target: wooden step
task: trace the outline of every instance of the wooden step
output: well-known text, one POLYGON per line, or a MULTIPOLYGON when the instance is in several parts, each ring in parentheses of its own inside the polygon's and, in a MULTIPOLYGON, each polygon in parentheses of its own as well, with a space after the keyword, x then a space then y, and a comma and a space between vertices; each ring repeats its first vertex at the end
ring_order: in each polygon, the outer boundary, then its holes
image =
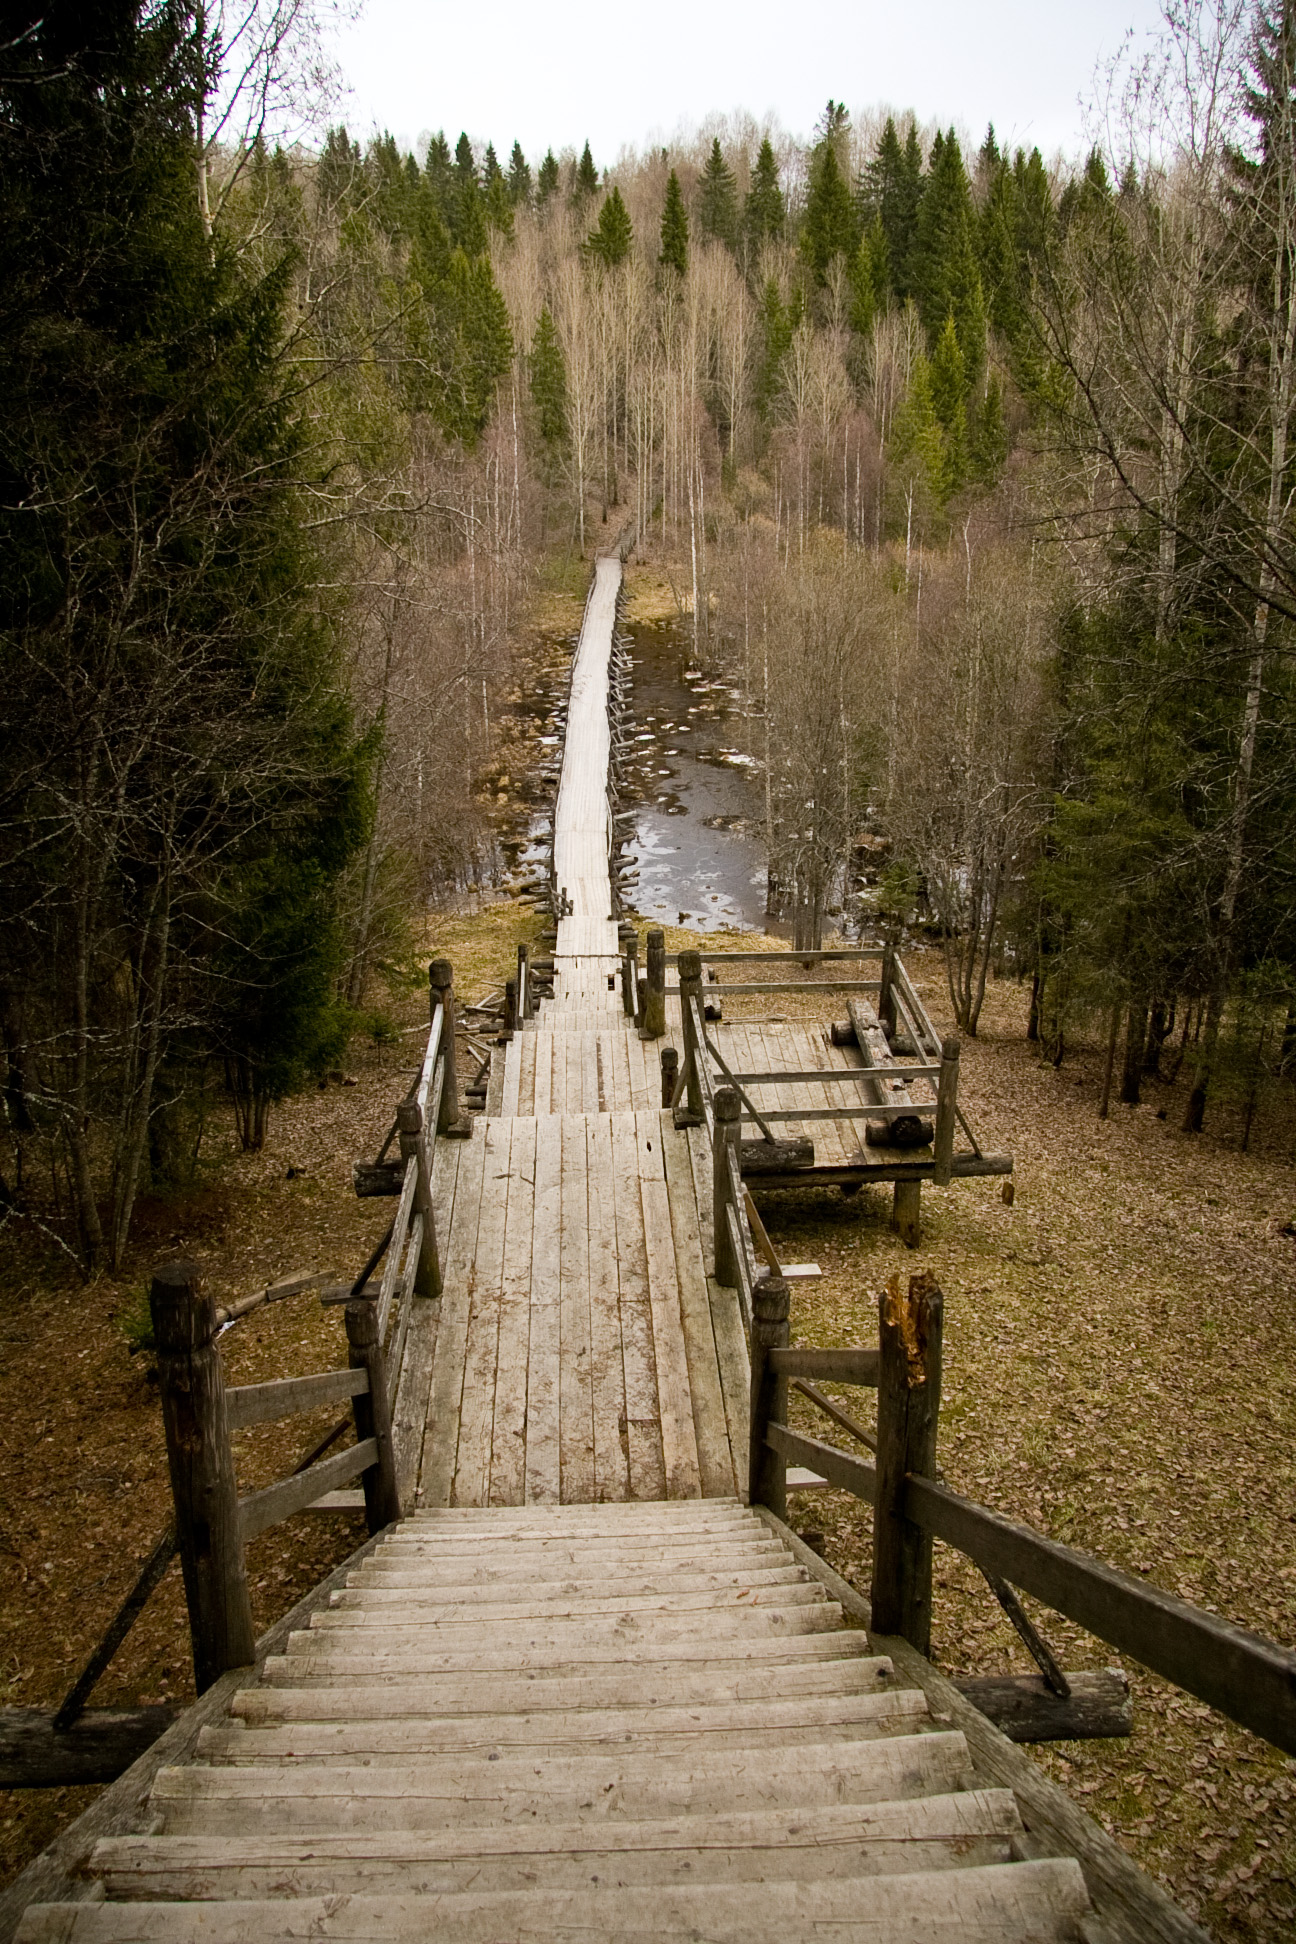
POLYGON ((197 1746, 198 1759, 215 1763, 285 1762, 296 1756, 309 1761, 407 1760, 426 1755, 528 1745, 551 1757, 581 1748, 631 1747, 661 1754, 683 1754, 702 1747, 760 1750, 804 1743, 912 1733, 927 1717, 927 1702, 921 1691, 897 1689, 890 1692, 704 1705, 544 1710, 534 1713, 441 1717, 410 1714, 376 1719, 314 1720, 297 1716, 283 1727, 233 1725, 203 1728, 197 1746))
POLYGON ((466 1583, 440 1573, 377 1567, 352 1574, 345 1589, 336 1589, 347 1597, 334 1600, 332 1604, 351 1604, 350 1595, 364 1593, 397 1600, 407 1595, 423 1605, 434 1600, 447 1606, 478 1604, 509 1605, 536 1600, 549 1603, 569 1595, 581 1601, 598 1596, 618 1600, 652 1596, 667 1597, 705 1593, 724 1595, 747 1589, 806 1587, 810 1583, 803 1568, 793 1564, 722 1572, 682 1571, 654 1574, 641 1567, 630 1573, 616 1570, 542 1575, 530 1574, 509 1579, 486 1578, 466 1583))
POLYGON ((1022 1826, 1010 1790, 986 1790, 875 1804, 820 1806, 811 1818, 796 1810, 669 1818, 654 1822, 457 1828, 450 1832, 238 1837, 129 1836, 99 1841, 88 1866, 112 1898, 205 1899, 389 1893, 427 1895, 606 1885, 858 1877, 974 1866, 1006 1861, 1022 1826))
POLYGON ((740 1811, 785 1811, 792 1801, 807 1814, 823 1805, 888 1801, 947 1793, 973 1786, 966 1743, 960 1731, 792 1745, 772 1763, 764 1749, 754 1758, 739 1751, 703 1749, 683 1757, 630 1753, 618 1757, 586 1751, 575 1757, 449 1756, 423 1762, 348 1765, 298 1761, 287 1764, 173 1767, 159 1771, 149 1801, 168 1834, 203 1834, 422 1831, 479 1823, 612 1822, 740 1811))
POLYGON ((750 1574, 768 1582, 772 1575, 802 1572, 781 1548, 749 1550, 717 1549, 663 1559, 644 1549, 637 1554, 585 1557, 570 1553, 539 1556, 524 1562, 505 1557, 496 1563, 471 1554, 456 1554, 446 1559, 380 1549, 348 1578, 348 1585, 443 1585, 449 1587, 511 1587, 517 1584, 610 1583, 629 1591, 632 1583, 647 1579, 664 1590, 684 1590, 685 1584, 701 1576, 731 1582, 750 1574))
POLYGON ((638 1887, 475 1892, 438 1897, 433 1907, 417 1895, 184 1903, 54 1905, 30 1909, 18 1933, 18 1944, 269 1944, 308 1939, 323 1944, 401 1944, 401 1939, 442 1944, 499 1944, 500 1938, 543 1937, 550 1944, 636 1944, 652 1938, 707 1939, 709 1944, 793 1944, 829 1933, 843 1944, 896 1944, 899 1939, 961 1944, 1076 1944, 1078 1920, 1091 1909, 1079 1866, 1070 1858, 868 1878, 866 1894, 853 1877, 814 1882, 763 1881, 756 1895, 749 1885, 658 1886, 648 1901, 638 1887))
POLYGON ((716 1641, 695 1633, 676 1641, 644 1640, 620 1636, 576 1644, 527 1642, 520 1650, 483 1642, 480 1631, 467 1646, 449 1648, 421 1633, 398 1649, 373 1636, 303 1629, 290 1634, 286 1654, 266 1662, 266 1678, 307 1679, 312 1669, 337 1669, 346 1680, 384 1679, 413 1672, 459 1678, 577 1678, 592 1671, 620 1670, 646 1679, 674 1668, 749 1670, 759 1677, 768 1669, 840 1662, 871 1657, 867 1635, 861 1630, 830 1630, 822 1633, 716 1641))
POLYGON ((502 1543, 467 1536, 435 1540, 403 1539, 386 1542, 373 1556, 375 1561, 479 1562, 485 1572, 506 1571, 549 1559, 576 1564, 659 1563, 663 1570, 694 1565, 695 1561, 726 1560, 781 1563, 791 1559, 785 1548, 740 1534, 714 1532, 695 1537, 679 1535, 650 1535, 640 1538, 606 1539, 553 1536, 543 1539, 516 1536, 502 1543))
POLYGON ((515 1583, 511 1588, 462 1588, 467 1599, 457 1602, 446 1598, 446 1590, 433 1587, 421 1589, 368 1585, 337 1590, 330 1595, 330 1611, 374 1618, 379 1623, 451 1625, 508 1623, 525 1619, 572 1619, 599 1616, 696 1613, 758 1607, 788 1608, 826 1604, 827 1594, 818 1582, 780 1580, 768 1585, 753 1577, 719 1588, 633 1593, 616 1588, 594 1592, 592 1581, 575 1588, 545 1586, 532 1590, 515 1583))
MULTIPOLYGON (((764 1701, 770 1693, 769 1673, 686 1665, 553 1678, 508 1679, 496 1674, 457 1674, 440 1680, 417 1674, 380 1676, 364 1682, 318 1680, 303 1686, 264 1685, 238 1692, 231 1703, 230 1714, 251 1723, 415 1715, 501 1715, 514 1711, 673 1706, 764 1701)), ((894 1683, 890 1661, 879 1657, 780 1668, 777 1681, 778 1697, 887 1692, 894 1683)))
MULTIPOLYGON (((585 1617, 496 1620, 489 1628, 488 1643, 496 1649, 559 1646, 573 1651, 620 1637, 654 1643, 704 1635, 707 1640, 797 1635, 834 1630, 842 1624, 842 1609, 826 1601, 806 1605, 723 1607, 707 1610, 703 1619, 697 1611, 613 1612, 585 1617)), ((385 1648, 408 1647, 420 1641, 461 1648, 485 1645, 486 1624, 481 1616, 456 1624, 402 1623, 385 1610, 331 1609, 312 1615, 312 1629, 319 1637, 345 1635, 371 1638, 385 1648)))

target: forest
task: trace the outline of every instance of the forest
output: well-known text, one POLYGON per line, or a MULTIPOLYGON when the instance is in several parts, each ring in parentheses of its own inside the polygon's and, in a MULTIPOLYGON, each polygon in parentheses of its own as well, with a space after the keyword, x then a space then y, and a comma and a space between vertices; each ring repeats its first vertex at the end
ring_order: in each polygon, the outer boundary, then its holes
POLYGON ((890 922, 939 941, 957 1026, 974 1036, 992 972, 1027 982, 1030 1038, 1054 1065, 1086 1034, 1106 1048, 1100 1112, 1182 1072, 1184 1129, 1200 1133, 1217 1102, 1253 1109, 1296 1068, 1296 698, 1290 649, 1296 620, 1296 5, 1197 0, 1170 9, 1152 51, 1109 72, 1101 142, 1069 159, 830 100, 809 140, 733 116, 666 150, 534 154, 446 128, 414 155, 385 135, 276 141, 275 102, 310 89, 309 10, 257 4, 230 45, 188 0, 116 0, 92 14, 55 7, 8 41, 0 74, 0 631, 0 999, 5 1047, 3 1205, 87 1273, 123 1261, 139 1196, 191 1174, 214 1100, 231 1101, 243 1147, 256 1151, 276 1103, 335 1065, 404 973, 417 921, 498 870, 492 791, 500 695, 524 680, 527 604, 633 523, 643 553, 667 568, 698 667, 722 669, 741 690, 743 731, 762 794, 769 916, 800 946, 890 922))

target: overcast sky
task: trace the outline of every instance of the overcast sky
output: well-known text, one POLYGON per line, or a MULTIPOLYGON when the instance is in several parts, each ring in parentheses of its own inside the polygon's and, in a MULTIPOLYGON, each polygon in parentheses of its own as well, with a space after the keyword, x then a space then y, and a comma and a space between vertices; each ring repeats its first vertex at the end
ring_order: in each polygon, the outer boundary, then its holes
POLYGON ((712 112, 772 113, 791 134, 808 135, 830 95, 855 110, 881 103, 964 125, 979 135, 991 119, 1003 140, 1071 152, 1082 144, 1081 96, 1090 96, 1096 62, 1114 53, 1129 28, 1142 39, 1161 17, 1157 0, 1076 0, 1061 6, 1038 0, 927 0, 920 6, 887 0, 668 0, 623 10, 582 0, 367 0, 358 21, 338 35, 333 46, 350 91, 341 110, 354 135, 387 127, 408 145, 441 126, 453 141, 462 127, 479 140, 493 139, 503 161, 515 136, 531 158, 589 140, 600 168, 613 162, 622 145, 661 141, 712 112))

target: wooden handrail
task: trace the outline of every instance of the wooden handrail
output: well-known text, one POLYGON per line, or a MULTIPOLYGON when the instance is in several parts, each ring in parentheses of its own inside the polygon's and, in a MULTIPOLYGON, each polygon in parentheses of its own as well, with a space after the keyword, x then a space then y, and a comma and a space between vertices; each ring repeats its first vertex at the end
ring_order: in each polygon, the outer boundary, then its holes
POLYGON ((231 1388, 226 1391, 227 1418, 231 1431, 270 1422, 313 1409, 323 1404, 345 1401, 367 1388, 367 1374, 352 1370, 333 1370, 325 1372, 231 1388))
POLYGON ((876 1388, 879 1380, 879 1350, 870 1347, 822 1348, 792 1347, 771 1352, 772 1359, 780 1374, 787 1377, 836 1382, 876 1388))

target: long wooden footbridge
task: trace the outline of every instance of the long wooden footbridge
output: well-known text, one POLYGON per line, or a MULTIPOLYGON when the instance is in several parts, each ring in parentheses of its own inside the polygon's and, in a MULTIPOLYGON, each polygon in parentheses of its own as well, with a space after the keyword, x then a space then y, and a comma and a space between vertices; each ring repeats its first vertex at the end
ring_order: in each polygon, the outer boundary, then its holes
POLYGON ((392 1223, 345 1299, 348 1369, 227 1391, 216 1338, 247 1304, 218 1312, 185 1264, 160 1272, 152 1289, 163 1401, 200 1696, 0 1902, 0 1936, 31 1944, 276 1940, 682 1939, 1004 1944, 1011 1940, 1202 1941, 1203 1933, 991 1723, 988 1708, 1018 1737, 1121 1731, 1121 1698, 1097 1677, 1064 1676, 1012 1592, 1023 1588, 1289 1749, 1296 1746, 1296 1658, 957 1496, 936 1471, 942 1300, 930 1275, 895 1279, 880 1301, 877 1342, 828 1352, 790 1345, 788 1282, 750 1196, 754 1181, 895 1182, 897 1224, 917 1241, 917 1187, 1011 1166, 980 1152, 956 1098, 957 1049, 941 1041, 885 946, 873 978, 849 981, 852 1035, 720 1025, 699 958, 681 953, 671 986, 659 937, 642 980, 614 901, 615 624, 622 564, 599 559, 574 663, 553 845, 555 931, 550 993, 524 953, 482 1115, 461 1111, 452 970, 435 962, 427 1055, 385 1150, 357 1184, 396 1197, 392 1223), (972 1554, 1037 1656, 1041 1675, 973 1695, 952 1687, 930 1664, 933 1535, 972 1554), (373 1537, 266 1638, 253 1642, 241 1548, 250 1535, 309 1506, 363 1504, 373 1537), (229 1433, 331 1399, 344 1404, 355 1440, 265 1491, 239 1497, 229 1433), (800 1478, 858 1494, 874 1506, 872 1606, 787 1527, 787 1492, 800 1478), (849 1434, 854 1452, 807 1437, 787 1423, 791 1385, 849 1434), (824 1394, 823 1384, 877 1393, 872 1429, 824 1394))

